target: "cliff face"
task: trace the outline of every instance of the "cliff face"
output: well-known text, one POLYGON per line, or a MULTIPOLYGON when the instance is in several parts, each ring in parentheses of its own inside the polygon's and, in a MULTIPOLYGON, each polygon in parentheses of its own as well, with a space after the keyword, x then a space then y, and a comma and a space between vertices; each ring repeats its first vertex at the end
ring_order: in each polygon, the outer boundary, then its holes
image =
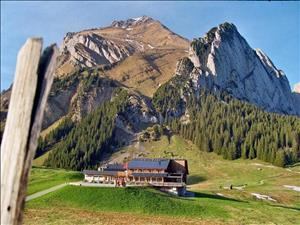
POLYGON ((77 65, 81 67, 92 67, 98 65, 112 64, 121 60, 133 53, 135 49, 133 45, 124 45, 126 44, 121 42, 111 40, 93 32, 88 33, 78 33, 76 34, 72 33, 68 33, 64 39, 61 56, 64 57, 63 62, 69 61, 73 66, 77 65))
POLYGON ((236 27, 232 24, 228 23, 224 23, 210 30, 203 38, 195 39, 191 44, 189 52, 189 57, 194 65, 194 69, 189 75, 193 80, 194 86, 197 90, 203 87, 213 90, 227 91, 237 98, 254 104, 266 110, 273 112, 277 112, 287 114, 300 114, 300 112, 295 105, 294 98, 286 76, 283 71, 277 69, 268 56, 259 49, 253 50, 246 41, 239 33, 236 27))

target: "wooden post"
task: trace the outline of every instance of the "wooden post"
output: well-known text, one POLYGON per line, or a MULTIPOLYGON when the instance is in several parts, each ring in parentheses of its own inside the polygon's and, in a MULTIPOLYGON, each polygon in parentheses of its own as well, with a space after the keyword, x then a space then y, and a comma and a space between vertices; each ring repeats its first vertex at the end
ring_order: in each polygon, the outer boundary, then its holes
POLYGON ((41 58, 42 44, 42 39, 38 38, 29 38, 18 53, 15 76, 5 128, 2 141, 1 152, 1 224, 21 224, 26 193, 28 176, 37 145, 37 140, 40 132, 44 109, 53 79, 54 70, 58 53, 57 47, 54 45, 46 49, 41 58))

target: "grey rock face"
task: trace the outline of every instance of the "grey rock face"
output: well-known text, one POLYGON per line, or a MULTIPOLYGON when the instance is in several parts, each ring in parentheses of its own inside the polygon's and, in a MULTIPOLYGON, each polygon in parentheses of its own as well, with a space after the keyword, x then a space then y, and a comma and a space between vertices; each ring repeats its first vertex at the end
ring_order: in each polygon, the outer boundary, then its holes
POLYGON ((62 55, 68 56, 68 57, 74 65, 78 65, 82 67, 92 67, 98 65, 112 64, 121 60, 132 54, 135 48, 129 45, 125 45, 105 38, 97 34, 91 32, 86 34, 82 33, 78 33, 76 34, 72 33, 68 33, 64 39, 62 47, 62 55))
POLYGON ((234 25, 229 23, 224 23, 212 29, 202 38, 197 39, 192 42, 189 52, 190 59, 193 63, 195 68, 189 75, 193 80, 194 88, 198 88, 205 87, 211 90, 216 90, 227 91, 237 98, 254 104, 268 111, 289 114, 296 114, 300 115, 300 111, 294 106, 294 98, 286 76, 281 70, 277 69, 268 56, 259 49, 253 50, 246 41, 239 33, 234 25))
POLYGON ((53 96, 49 96, 45 109, 42 125, 43 130, 53 123, 63 116, 67 115, 70 106, 70 102, 72 98, 72 97, 75 93, 76 89, 76 87, 70 87, 65 90, 62 91, 58 94, 53 96))
POLYGON ((95 109, 105 101, 111 100, 114 90, 119 86, 111 80, 102 77, 99 85, 95 84, 91 84, 88 86, 84 85, 86 80, 81 80, 79 79, 71 84, 59 88, 55 87, 56 85, 53 86, 51 91, 45 108, 45 112, 42 126, 44 130, 56 121, 62 117, 67 115, 71 117, 73 121, 80 121, 84 117, 95 109))
POLYGON ((146 128, 158 122, 158 119, 149 99, 145 97, 135 93, 129 93, 129 100, 128 104, 125 109, 122 113, 118 113, 115 122, 116 127, 115 128, 115 141, 123 145, 130 144, 135 140, 136 140, 139 133, 146 128))
POLYGON ((70 107, 69 111, 72 116, 73 121, 79 121, 94 110, 104 102, 110 100, 116 87, 110 80, 102 79, 101 86, 91 85, 88 88, 84 88, 82 82, 78 85, 76 94, 73 96, 70 102, 70 107))
MULTIPOLYGON (((136 34, 130 35, 130 31, 134 30, 138 25, 148 25, 155 21, 151 18, 146 16, 118 21, 114 21, 109 27, 103 28, 97 28, 76 32, 71 32, 67 33, 63 40, 58 68, 64 67, 66 62, 69 68, 71 63, 73 67, 77 66, 82 68, 87 67, 91 67, 103 65, 109 65, 120 61, 136 52, 144 51, 144 44, 136 40, 143 35, 142 34, 134 35, 136 34), (120 31, 125 33, 121 36, 120 31), (106 28, 106 31, 102 30, 106 28)), ((151 44, 145 45, 149 48, 154 48, 151 44)))
POLYGON ((192 72, 194 68, 194 64, 193 63, 189 58, 185 57, 178 61, 176 66, 175 75, 178 75, 187 76, 192 72))
POLYGON ((148 99, 143 96, 137 94, 131 93, 130 92, 129 102, 126 108, 122 114, 118 115, 117 119, 118 119, 117 127, 118 127, 125 130, 123 131, 129 131, 126 133, 130 133, 133 134, 139 132, 149 125, 152 124, 159 122, 155 112, 155 111, 152 107, 151 103, 148 99))
POLYGON ((293 97, 295 109, 298 113, 299 116, 300 114, 300 93, 298 93, 294 92, 293 95, 293 97))

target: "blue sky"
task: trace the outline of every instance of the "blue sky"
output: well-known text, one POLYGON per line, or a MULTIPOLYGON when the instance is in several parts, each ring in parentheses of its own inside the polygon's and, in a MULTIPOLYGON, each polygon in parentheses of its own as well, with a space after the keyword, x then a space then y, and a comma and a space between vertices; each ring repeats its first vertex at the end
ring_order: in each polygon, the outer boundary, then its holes
POLYGON ((202 36, 211 28, 226 21, 234 23, 240 32, 246 39, 252 48, 260 48, 269 56, 276 66, 285 72, 290 82, 291 86, 300 81, 300 2, 185 2, 86 2, 58 2, 5 2, 1 1, 1 90, 8 88, 13 79, 17 52, 28 37, 37 36, 44 38, 44 47, 54 42, 60 45, 66 32, 79 31, 83 29, 109 25, 114 20, 124 19, 144 15, 150 16, 158 20, 175 32, 189 39, 202 36))

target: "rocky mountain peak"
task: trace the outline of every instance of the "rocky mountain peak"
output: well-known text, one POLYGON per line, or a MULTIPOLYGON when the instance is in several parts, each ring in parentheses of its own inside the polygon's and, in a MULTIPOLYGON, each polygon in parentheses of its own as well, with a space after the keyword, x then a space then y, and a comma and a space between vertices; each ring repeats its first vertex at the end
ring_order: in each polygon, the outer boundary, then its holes
POLYGON ((132 18, 125 20, 113 21, 111 25, 111 27, 123 28, 124 29, 139 25, 144 24, 146 24, 154 21, 155 20, 150 17, 146 16, 140 16, 142 17, 132 18))
POLYGON ((219 25, 218 24, 217 31, 222 34, 227 34, 231 35, 237 32, 238 32, 237 28, 233 23, 225 22, 223 23, 219 25))
POLYGON ((300 114, 299 107, 295 106, 294 98, 288 81, 283 71, 277 68, 266 54, 262 50, 258 49, 254 50, 250 46, 238 31, 235 25, 227 22, 213 28, 202 37, 192 40, 189 51, 189 59, 193 62, 195 69, 189 74, 193 79, 194 87, 199 88, 204 87, 213 90, 225 91, 242 100, 248 101, 272 112, 279 112, 289 114, 300 114))
POLYGON ((107 27, 88 29, 77 32, 71 32, 67 33, 63 41, 58 66, 56 73, 57 77, 63 77, 72 74, 76 71, 97 67, 103 72, 104 69, 106 74, 111 78, 119 81, 127 86, 134 87, 148 96, 151 96, 158 86, 165 82, 172 77, 177 60, 187 55, 187 51, 189 47, 189 41, 171 31, 158 21, 146 16, 118 21, 114 21, 111 25, 107 27), (147 88, 143 86, 145 84, 147 88))

